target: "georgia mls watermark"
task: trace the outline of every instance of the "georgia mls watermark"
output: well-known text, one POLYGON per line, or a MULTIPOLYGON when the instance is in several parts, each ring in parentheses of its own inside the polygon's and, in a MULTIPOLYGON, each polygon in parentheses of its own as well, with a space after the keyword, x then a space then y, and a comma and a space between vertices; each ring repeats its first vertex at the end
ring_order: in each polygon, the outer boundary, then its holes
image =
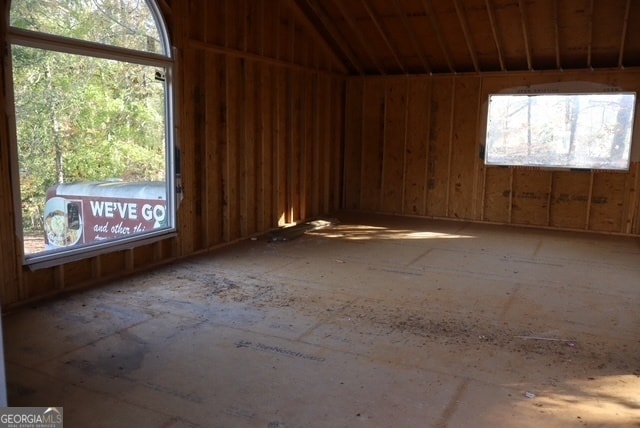
POLYGON ((63 428, 63 407, 6 407, 0 409, 0 428, 63 428))

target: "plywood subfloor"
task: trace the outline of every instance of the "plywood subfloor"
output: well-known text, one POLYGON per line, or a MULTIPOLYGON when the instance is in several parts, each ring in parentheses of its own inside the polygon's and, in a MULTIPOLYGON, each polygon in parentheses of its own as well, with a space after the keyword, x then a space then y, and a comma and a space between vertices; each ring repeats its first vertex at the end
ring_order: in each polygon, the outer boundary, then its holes
POLYGON ((12 406, 63 406, 67 427, 443 427, 640 426, 640 245, 637 239, 391 217, 339 215, 340 224, 285 242, 247 241, 206 256, 11 313, 4 318, 9 401, 12 406))

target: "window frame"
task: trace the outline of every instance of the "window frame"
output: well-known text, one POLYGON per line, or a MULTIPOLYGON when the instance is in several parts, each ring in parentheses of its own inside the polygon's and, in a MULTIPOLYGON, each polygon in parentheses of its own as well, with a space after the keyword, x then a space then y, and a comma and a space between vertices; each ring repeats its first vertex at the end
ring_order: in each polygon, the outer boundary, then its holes
MULTIPOLYGON (((162 44, 164 55, 140 50, 136 50, 14 27, 6 25, 6 41, 9 54, 5 56, 5 78, 9 141, 11 160, 11 184, 14 196, 13 201, 16 233, 19 240, 19 251, 23 264, 33 270, 63 264, 104 254, 144 245, 177 236, 177 191, 179 167, 176 163, 175 118, 175 70, 174 49, 171 45, 166 23, 160 9, 154 0, 144 0, 154 19, 162 44), (18 159, 18 146, 14 90, 13 89, 13 67, 11 51, 14 45, 71 54, 161 68, 165 70, 165 148, 166 208, 171 217, 168 225, 158 230, 146 231, 145 233, 92 244, 85 247, 65 249, 48 252, 44 251, 28 255, 24 252, 24 232, 22 227, 21 192, 18 159)), ((12 2, 8 2, 5 14, 5 22, 9 23, 12 2)))
POLYGON ((481 157, 485 166, 504 168, 521 168, 547 170, 570 171, 610 171, 623 173, 628 172, 633 158, 634 140, 637 124, 636 117, 638 113, 638 93, 635 91, 606 88, 598 88, 598 90, 577 90, 563 91, 556 88, 550 89, 544 90, 520 91, 509 91, 492 93, 488 94, 485 120, 484 141, 482 145, 481 157), (633 95, 634 99, 634 104, 631 111, 629 134, 629 143, 627 164, 625 168, 612 167, 610 168, 594 166, 538 164, 530 163, 489 162, 489 151, 488 136, 490 128, 491 100, 492 97, 503 97, 514 96, 518 97, 547 96, 578 96, 601 95, 611 95, 613 94, 620 94, 633 95))

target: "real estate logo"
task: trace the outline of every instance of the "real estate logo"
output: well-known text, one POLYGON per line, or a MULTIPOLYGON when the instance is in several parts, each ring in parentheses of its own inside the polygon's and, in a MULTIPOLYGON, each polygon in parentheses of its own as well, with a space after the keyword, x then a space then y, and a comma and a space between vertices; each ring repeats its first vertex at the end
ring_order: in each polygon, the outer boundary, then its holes
POLYGON ((0 428, 63 428, 63 407, 7 407, 5 408, 0 408, 0 428))

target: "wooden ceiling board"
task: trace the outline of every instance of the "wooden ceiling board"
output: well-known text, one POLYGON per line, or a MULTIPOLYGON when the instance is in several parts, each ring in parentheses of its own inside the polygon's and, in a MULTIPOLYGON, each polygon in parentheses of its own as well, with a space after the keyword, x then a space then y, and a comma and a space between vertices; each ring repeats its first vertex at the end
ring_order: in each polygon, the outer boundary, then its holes
POLYGON ((561 64, 563 69, 573 68, 578 70, 589 67, 590 34, 591 23, 590 6, 591 0, 577 0, 565 1, 559 0, 558 5, 559 35, 560 55, 561 64))
POLYGON ((424 19, 425 24, 427 19, 424 7, 423 8, 422 0, 398 0, 398 2, 401 6, 405 13, 409 17, 420 18, 424 19))
POLYGON ((620 47, 622 42, 623 31, 627 0, 609 0, 603 1, 602 0, 594 2, 594 16, 599 18, 593 20, 592 41, 592 67, 617 67, 618 63, 620 47))
POLYGON ((398 18, 388 18, 383 21, 384 27, 388 29, 389 36, 392 44, 396 49, 398 57, 404 68, 407 73, 428 73, 429 69, 425 67, 416 46, 415 36, 409 34, 403 22, 398 18))
MULTIPOLYGON (((640 66, 640 32, 634 30, 640 18, 640 0, 348 0, 289 0, 307 7, 300 7, 310 15, 309 20, 328 41, 351 74, 382 75, 428 73, 432 74, 471 72, 562 70, 593 68, 610 68, 640 66)), ((249 39, 249 49, 256 45, 256 41, 249 39)))
POLYGON ((424 52, 426 60, 429 64, 431 73, 448 73, 453 71, 452 67, 445 51, 440 44, 437 31, 428 18, 426 22, 424 17, 415 17, 409 18, 415 31, 418 42, 424 52))
POLYGON ((529 35, 529 44, 531 52, 532 64, 532 69, 535 70, 555 69, 557 66, 556 49, 555 1, 557 0, 538 0, 524 2, 525 11, 526 25, 529 35))
POLYGON ((452 2, 432 2, 432 9, 437 16, 440 27, 442 31, 442 38, 447 49, 456 72, 472 72, 476 71, 473 62, 473 57, 469 50, 468 44, 465 38, 462 25, 454 4, 452 2))
MULTIPOLYGON (((361 30, 355 17, 357 13, 347 6, 357 3, 358 2, 343 2, 339 0, 332 0, 323 2, 333 7, 327 11, 333 19, 338 32, 343 36, 344 44, 347 44, 356 59, 362 67, 366 74, 385 74, 384 70, 380 65, 376 55, 365 35, 361 30)), ((366 20, 362 19, 360 21, 366 22, 366 20)))
POLYGON ((364 70, 361 58, 358 57, 358 50, 353 49, 353 42, 345 37, 344 30, 349 27, 339 19, 335 17, 331 8, 335 3, 329 2, 320 3, 316 0, 306 0, 306 6, 314 12, 312 16, 314 22, 320 22, 320 32, 325 34, 329 44, 333 45, 338 55, 343 57, 343 63, 351 67, 352 70, 361 75, 364 74, 364 70))
POLYGON ((400 73, 405 74, 406 72, 403 64, 400 60, 398 54, 398 49, 395 45, 388 31, 384 25, 383 19, 379 14, 372 3, 373 0, 361 0, 362 4, 378 33, 382 39, 387 50, 391 57, 394 59, 400 73))
POLYGON ((523 33, 522 18, 520 8, 517 0, 492 0, 491 3, 493 7, 497 32, 499 37, 506 71, 512 71, 527 70, 529 66, 527 60, 527 51, 525 43, 525 36, 523 33))
POLYGON ((490 16, 486 4, 486 0, 475 0, 463 2, 469 28, 469 32, 472 39, 472 43, 476 52, 478 62, 479 70, 484 72, 491 71, 500 71, 501 67, 499 58, 498 49, 494 38, 490 16))
MULTIPOLYGON (((421 73, 427 73, 431 72, 431 68, 426 58, 424 49, 419 42, 418 37, 411 21, 410 17, 416 17, 416 12, 412 12, 409 14, 408 10, 410 10, 398 0, 392 0, 400 17, 400 20, 416 56, 419 60, 422 69, 421 73)), ((409 70, 413 70, 412 66, 408 65, 409 70)), ((422 17, 423 21, 426 21, 426 17, 422 17)))

